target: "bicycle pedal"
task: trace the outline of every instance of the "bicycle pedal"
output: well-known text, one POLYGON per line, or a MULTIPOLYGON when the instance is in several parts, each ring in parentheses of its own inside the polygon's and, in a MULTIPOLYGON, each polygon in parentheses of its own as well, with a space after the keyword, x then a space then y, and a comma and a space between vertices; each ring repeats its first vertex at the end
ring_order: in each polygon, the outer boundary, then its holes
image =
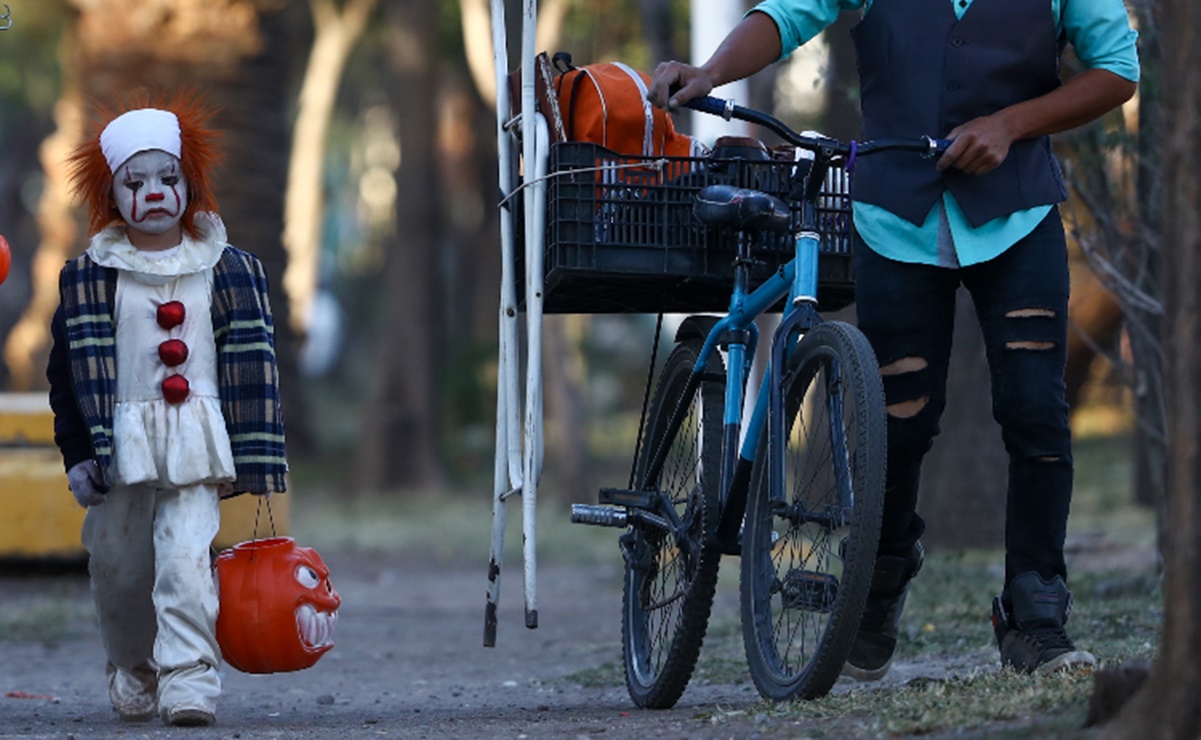
POLYGON ((839 580, 830 574, 798 569, 792 569, 786 574, 781 586, 783 609, 797 609, 825 614, 830 613, 836 600, 839 588, 839 580))
POLYGON ((601 488, 598 499, 600 504, 606 505, 621 506, 645 509, 649 508, 651 504, 651 492, 643 491, 635 491, 611 488, 601 488))
POLYGON ((612 506, 581 504, 573 504, 571 511, 571 522, 597 526, 601 526, 623 528, 627 526, 627 514, 624 509, 612 506))

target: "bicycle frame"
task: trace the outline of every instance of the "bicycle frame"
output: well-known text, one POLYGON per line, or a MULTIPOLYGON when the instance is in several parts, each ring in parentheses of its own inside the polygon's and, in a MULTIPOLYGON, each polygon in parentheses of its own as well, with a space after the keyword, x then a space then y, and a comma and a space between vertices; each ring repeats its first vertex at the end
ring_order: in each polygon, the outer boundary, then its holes
MULTIPOLYGON (((572 504, 572 522, 628 529, 618 538, 625 562, 622 621, 623 656, 629 693, 639 707, 664 708, 675 704, 694 670, 711 612, 721 555, 740 554, 742 624, 748 664, 759 692, 767 699, 813 698, 830 690, 848 654, 869 592, 883 503, 886 434, 884 397, 874 353, 862 332, 840 321, 824 322, 818 311, 819 254, 824 238, 843 236, 843 209, 829 210, 823 194, 844 198, 844 190, 823 188, 834 163, 851 170, 857 156, 892 150, 935 156, 943 146, 931 138, 849 142, 795 133, 771 116, 710 97, 688 102, 689 108, 761 124, 812 157, 806 171, 778 158, 774 178, 739 177, 739 185, 701 186, 693 196, 693 220, 706 229, 736 229, 733 283, 726 312, 718 317, 695 317, 680 328, 650 405, 645 402, 629 489, 601 488, 598 505, 572 504), (770 341, 770 357, 757 399, 750 405, 745 396, 759 335, 755 320, 784 301, 784 311, 770 341), (755 289, 749 290, 756 239, 778 258, 777 236, 793 233, 792 257, 755 289), (643 429, 653 441, 643 448, 643 429)), ((718 241, 713 253, 729 254, 730 240, 718 241)), ((721 237, 709 230, 707 248, 721 237)))
MULTIPOLYGON (((782 461, 784 434, 780 373, 795 338, 821 321, 816 305, 820 238, 815 227, 815 213, 811 200, 803 202, 801 228, 795 240, 795 257, 754 290, 746 292, 750 241, 740 233, 739 252, 729 311, 709 330, 685 392, 673 413, 665 439, 673 439, 701 383, 708 363, 724 336, 727 340, 728 373, 724 405, 721 467, 719 481, 721 516, 714 542, 725 550, 733 551, 743 514, 751 470, 767 417, 777 426, 771 435, 771 459, 782 461), (742 431, 745 387, 750 368, 746 357, 753 357, 759 334, 753 321, 787 295, 782 321, 772 336, 772 354, 740 449, 737 442, 742 431)), ((656 450, 639 486, 641 490, 648 490, 660 474, 667 453, 663 446, 656 450)), ((773 499, 783 499, 783 471, 773 466, 768 482, 773 499)), ((806 177, 821 182, 830 164, 820 157, 814 161, 806 177)), ((848 496, 847 486, 840 479, 839 488, 848 496)))
MULTIPOLYGON (((802 216, 793 260, 748 295, 745 244, 741 239, 729 312, 709 331, 687 388, 670 421, 666 439, 673 438, 701 382, 706 365, 723 336, 727 336, 728 375, 723 423, 722 460, 719 488, 722 513, 716 536, 717 543, 726 552, 737 553, 736 537, 741 523, 752 466, 766 422, 769 426, 769 459, 775 461, 769 471, 769 494, 773 500, 785 501, 783 459, 785 436, 781 372, 795 339, 822 321, 817 305, 819 235, 816 226, 815 204, 832 161, 845 157, 849 169, 856 155, 883 149, 907 149, 931 158, 947 148, 949 141, 927 138, 848 143, 822 138, 807 139, 805 148, 814 153, 811 166, 803 181, 802 216), (788 299, 780 325, 773 334, 771 355, 740 451, 735 459, 736 441, 741 430, 744 388, 749 369, 746 362, 748 342, 752 356, 758 332, 752 321, 786 295, 788 299)), ((764 126, 796 145, 804 141, 774 117, 715 98, 707 97, 689 101, 688 108, 727 119, 736 118, 764 126)), ((845 459, 848 453, 842 436, 832 431, 843 426, 839 389, 841 378, 836 367, 827 378, 827 393, 831 400, 831 446, 838 459, 845 459)), ((836 471, 836 484, 844 512, 852 503, 853 495, 846 465, 836 471)), ((640 485, 642 490, 649 490, 660 473, 667 451, 658 448, 640 485)), ((839 527, 845 521, 845 512, 834 522, 831 516, 806 512, 806 518, 839 527)))

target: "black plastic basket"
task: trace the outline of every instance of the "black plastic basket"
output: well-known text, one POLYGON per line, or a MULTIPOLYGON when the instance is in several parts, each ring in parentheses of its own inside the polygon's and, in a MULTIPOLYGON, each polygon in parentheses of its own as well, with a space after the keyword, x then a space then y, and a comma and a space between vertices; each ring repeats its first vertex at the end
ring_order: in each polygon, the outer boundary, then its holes
MULTIPOLYGON (((731 234, 705 227, 693 215, 694 196, 705 185, 724 183, 765 191, 790 202, 795 170, 807 161, 702 157, 696 158, 626 157, 595 144, 568 142, 551 146, 549 167, 544 309, 546 313, 660 313, 723 312, 729 309, 736 251, 731 234)), ((819 256, 819 307, 826 311, 842 308, 853 300, 854 281, 851 253, 849 180, 839 169, 828 177, 817 207, 818 224, 822 239, 819 256)), ((754 288, 794 256, 792 237, 782 236, 755 248, 750 287, 754 288)), ((793 213, 799 221, 799 203, 793 213)))

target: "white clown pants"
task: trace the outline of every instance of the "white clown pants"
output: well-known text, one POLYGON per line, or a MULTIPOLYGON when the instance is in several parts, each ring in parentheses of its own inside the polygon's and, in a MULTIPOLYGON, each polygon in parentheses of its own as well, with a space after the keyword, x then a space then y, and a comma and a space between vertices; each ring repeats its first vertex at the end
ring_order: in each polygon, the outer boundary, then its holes
POLYGON ((82 531, 83 544, 90 554, 89 571, 103 644, 110 664, 110 694, 118 709, 137 697, 114 695, 116 687, 149 693, 155 689, 146 675, 157 667, 157 704, 162 711, 180 706, 214 712, 220 689, 220 651, 215 636, 218 600, 210 563, 210 547, 219 527, 219 498, 216 485, 184 486, 177 490, 140 485, 112 488, 103 504, 88 508, 82 531), (119 678, 115 687, 111 674, 115 670, 119 678))

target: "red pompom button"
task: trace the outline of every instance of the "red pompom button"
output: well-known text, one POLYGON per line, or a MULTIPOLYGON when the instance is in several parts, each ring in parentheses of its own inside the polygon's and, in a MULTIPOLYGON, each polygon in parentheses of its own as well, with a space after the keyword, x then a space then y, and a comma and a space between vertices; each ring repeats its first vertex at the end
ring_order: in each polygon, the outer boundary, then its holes
POLYGON ((169 367, 175 367, 183 363, 187 358, 189 353, 187 345, 180 339, 173 338, 163 341, 158 348, 158 355, 163 364, 169 367))
POLYGON ((170 301, 159 306, 156 315, 156 319, 159 326, 165 330, 169 330, 182 324, 186 313, 184 305, 179 301, 170 301))
POLYGON ((161 387, 164 398, 169 404, 178 404, 183 402, 189 395, 189 384, 187 380, 184 376, 178 374, 174 374, 162 380, 161 387))

